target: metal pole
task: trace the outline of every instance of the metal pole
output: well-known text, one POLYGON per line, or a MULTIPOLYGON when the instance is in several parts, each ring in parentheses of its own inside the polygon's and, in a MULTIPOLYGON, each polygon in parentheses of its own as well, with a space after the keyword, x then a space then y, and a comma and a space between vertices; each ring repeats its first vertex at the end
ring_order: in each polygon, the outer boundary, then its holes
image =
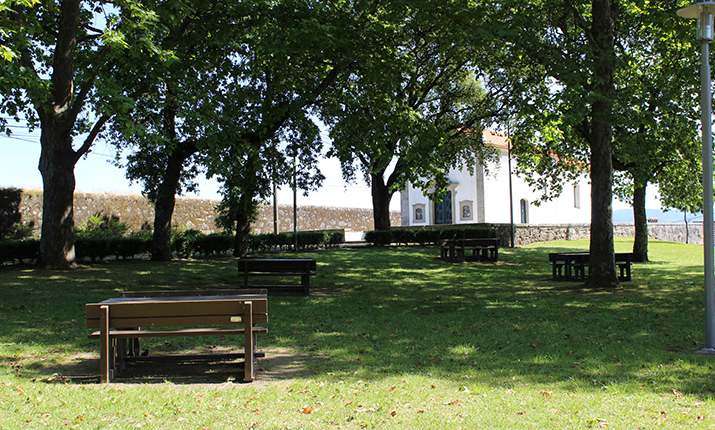
POLYGON ((278 205, 277 186, 275 178, 275 174, 274 176, 273 185, 272 184, 273 190, 273 212, 274 230, 274 234, 278 234, 279 230, 278 211, 278 205))
POLYGON ((712 146, 712 107, 711 74, 709 60, 709 44, 713 39, 713 16, 710 10, 715 8, 715 1, 709 0, 679 9, 676 14, 684 18, 698 20, 697 39, 701 44, 701 68, 700 72, 701 94, 701 111, 703 187, 704 277, 705 315, 705 330, 704 347, 701 352, 709 354, 715 354, 715 277, 713 207, 713 169, 712 146))
POLYGON ((513 205, 513 194, 512 171, 511 148, 511 142, 510 127, 507 121, 507 133, 508 155, 509 182, 509 190, 510 212, 510 243, 512 249, 515 245, 515 239, 513 205))
MULTIPOLYGON (((715 351, 715 271, 714 248, 713 204, 713 170, 712 147, 712 109, 711 76, 709 60, 709 43, 712 39, 707 32, 701 30, 701 108, 703 183, 704 242, 704 270, 705 314, 705 350, 715 351)), ((701 26, 708 25, 712 26, 712 15, 706 10, 701 12, 700 20, 701 26)))
POLYGON ((297 162, 294 154, 294 161, 293 165, 294 169, 293 174, 293 223, 294 245, 294 251, 297 252, 298 250, 297 224, 297 162))

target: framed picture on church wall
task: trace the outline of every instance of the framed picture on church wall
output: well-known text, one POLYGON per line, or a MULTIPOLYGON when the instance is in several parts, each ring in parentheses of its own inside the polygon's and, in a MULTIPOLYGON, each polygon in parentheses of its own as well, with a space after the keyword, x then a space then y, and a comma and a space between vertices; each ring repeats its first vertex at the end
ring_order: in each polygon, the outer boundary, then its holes
POLYGON ((425 221, 425 205, 423 204, 417 204, 413 205, 413 222, 416 223, 424 223, 425 221))
POLYGON ((473 220, 473 201, 463 201, 459 203, 460 220, 466 221, 469 220, 473 220))

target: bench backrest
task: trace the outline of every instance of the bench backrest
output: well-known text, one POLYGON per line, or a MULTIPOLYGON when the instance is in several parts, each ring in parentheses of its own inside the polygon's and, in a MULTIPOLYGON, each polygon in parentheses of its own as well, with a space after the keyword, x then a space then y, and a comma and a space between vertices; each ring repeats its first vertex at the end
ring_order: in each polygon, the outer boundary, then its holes
POLYGON ((204 290, 162 290, 140 291, 125 291, 119 292, 119 298, 134 297, 165 297, 188 296, 206 296, 229 295, 237 295, 252 294, 267 295, 267 289, 208 289, 204 290))
POLYGON ((460 242, 466 245, 472 245, 493 246, 498 246, 500 240, 497 238, 473 238, 471 239, 464 239, 460 242))
POLYGON ((277 259, 255 258, 242 258, 238 260, 238 269, 239 273, 256 273, 265 272, 267 273, 276 272, 310 273, 314 274, 316 270, 316 260, 312 259, 277 259))
POLYGON ((633 253, 615 253, 615 261, 618 262, 629 262, 631 261, 633 257, 633 253))
MULTIPOLYGON (((246 302, 252 302, 252 317, 254 325, 267 323, 267 299, 263 298, 206 300, 198 296, 196 300, 172 301, 163 301, 159 298, 139 298, 135 301, 131 301, 109 304, 109 328, 149 327, 192 326, 227 325, 242 323, 246 302)), ((91 303, 86 305, 87 328, 101 328, 102 308, 107 303, 91 303)))

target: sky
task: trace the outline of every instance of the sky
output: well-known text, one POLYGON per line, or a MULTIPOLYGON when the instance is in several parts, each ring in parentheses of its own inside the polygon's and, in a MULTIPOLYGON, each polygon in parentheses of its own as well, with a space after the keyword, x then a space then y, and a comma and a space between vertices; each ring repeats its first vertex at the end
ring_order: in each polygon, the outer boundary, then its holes
MULTIPOLYGON (((39 131, 29 133, 24 126, 13 127, 12 137, 0 136, 0 187, 12 187, 30 189, 42 189, 42 178, 37 166, 40 154, 39 131)), ((98 140, 89 154, 78 162, 75 169, 76 191, 94 193, 140 194, 143 188, 137 183, 131 184, 125 176, 124 170, 112 164, 115 154, 113 147, 102 140, 98 140)), ((339 162, 333 158, 320 161, 320 167, 326 179, 321 190, 310 192, 307 198, 300 189, 296 199, 299 206, 304 205, 358 208, 372 208, 370 189, 364 181, 348 185, 342 178, 339 162)), ((213 199, 220 199, 218 181, 201 176, 198 180, 199 184, 199 194, 189 193, 186 197, 213 199)), ((279 204, 293 205, 293 192, 289 187, 283 187, 278 193, 279 204)), ((399 211, 399 195, 395 194, 392 200, 391 209, 399 211)))
MULTIPOLYGON (((0 136, 0 187, 12 187, 28 189, 42 189, 42 178, 37 167, 40 154, 39 131, 29 133, 25 126, 15 126, 11 137, 0 136)), ((141 194, 141 186, 136 183, 132 184, 126 179, 124 170, 112 164, 115 154, 113 147, 102 140, 98 140, 94 145, 91 152, 77 163, 75 170, 77 191, 93 193, 141 194)), ((320 168, 326 178, 321 189, 309 193, 306 198, 300 190, 297 197, 298 206, 304 205, 357 208, 372 208, 370 189, 364 181, 348 185, 342 178, 339 161, 332 159, 325 159, 320 162, 320 168)), ((673 211, 664 213, 660 209, 660 205, 654 187, 649 187, 647 207, 649 211, 648 216, 661 218, 661 222, 681 222, 683 215, 673 211)), ((202 177, 198 179, 200 192, 185 194, 186 197, 213 199, 220 199, 219 182, 202 177)), ((614 199, 614 222, 632 222, 632 211, 631 206, 614 199)), ((278 201, 280 205, 293 205, 293 193, 290 188, 284 187, 278 191, 278 201)), ((392 197, 391 210, 400 211, 399 192, 392 197)))

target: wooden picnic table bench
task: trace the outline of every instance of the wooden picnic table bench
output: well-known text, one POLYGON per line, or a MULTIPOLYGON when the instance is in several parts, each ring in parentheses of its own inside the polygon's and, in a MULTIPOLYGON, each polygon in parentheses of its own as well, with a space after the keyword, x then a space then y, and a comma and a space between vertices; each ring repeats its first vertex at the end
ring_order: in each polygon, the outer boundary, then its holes
POLYGON ((281 292, 297 292, 305 295, 309 295, 310 282, 310 276, 316 275, 316 260, 307 258, 240 258, 237 263, 239 275, 243 277, 243 284, 244 288, 264 288, 268 290, 269 294, 281 292), (293 276, 300 276, 300 284, 283 284, 261 285, 253 285, 249 284, 249 277, 254 276, 280 276, 284 277, 293 276))
MULTIPOLYGON (((588 272, 590 259, 590 252, 564 252, 562 253, 549 253, 549 260, 552 266, 552 278, 555 280, 585 281, 588 276, 588 272)), ((631 281, 631 275, 632 253, 615 253, 615 262, 619 270, 619 280, 624 281, 631 281)))
MULTIPOLYGON (((242 290, 173 291, 125 292, 123 297, 113 298, 97 303, 86 304, 87 327, 96 330, 88 337, 100 339, 100 382, 111 382, 129 362, 138 359, 138 342, 132 343, 135 339, 157 337, 210 336, 221 335, 244 335, 244 382, 255 380, 255 358, 259 355, 255 350, 257 333, 267 333, 267 327, 255 325, 267 323, 267 297, 265 293, 246 293, 242 290)), ((216 354, 216 358, 228 358, 227 354, 216 354)))
POLYGON ((488 261, 493 262, 498 261, 499 238, 475 238, 473 239, 444 239, 439 242, 440 250, 440 258, 451 261, 488 261))

